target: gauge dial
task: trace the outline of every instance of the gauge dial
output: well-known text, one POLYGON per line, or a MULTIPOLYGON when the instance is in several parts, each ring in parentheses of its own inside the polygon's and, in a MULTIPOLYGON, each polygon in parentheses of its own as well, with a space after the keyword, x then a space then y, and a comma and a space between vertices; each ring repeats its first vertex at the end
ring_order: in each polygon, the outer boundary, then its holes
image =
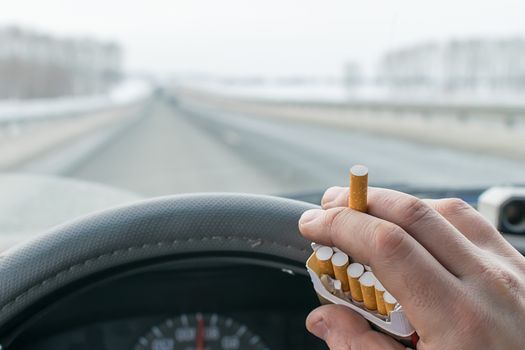
POLYGON ((241 349, 246 350, 268 350, 259 337, 251 332, 246 326, 239 323, 230 318, 222 317, 216 314, 198 314, 183 314, 174 318, 170 318, 158 325, 153 326, 148 333, 139 338, 139 339, 133 350, 237 350, 241 349))

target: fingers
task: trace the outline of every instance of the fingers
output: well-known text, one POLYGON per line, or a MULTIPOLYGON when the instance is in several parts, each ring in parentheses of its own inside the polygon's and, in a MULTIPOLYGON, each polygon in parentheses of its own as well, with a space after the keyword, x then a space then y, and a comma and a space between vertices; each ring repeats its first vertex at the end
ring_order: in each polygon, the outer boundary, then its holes
POLYGON ((398 226, 387 221, 346 208, 339 207, 327 210, 317 209, 310 210, 304 213, 300 220, 299 225, 300 230, 305 237, 313 241, 330 246, 337 246, 360 262, 371 265, 378 278, 405 308, 414 326, 428 324, 428 318, 424 315, 434 315, 436 320, 447 312, 447 307, 443 305, 442 300, 448 300, 453 297, 459 287, 459 281, 452 275, 426 250, 412 237, 398 226))
MULTIPOLYGON (((476 259, 478 250, 476 246, 462 235, 454 226, 429 205, 414 196, 391 190, 376 188, 370 188, 368 198, 368 213, 377 217, 393 223, 401 227, 418 241, 422 245, 444 266, 456 276, 466 275, 470 272, 476 259), (473 261, 467 265, 465 261, 473 261)), ((326 195, 328 199, 323 201, 326 207, 335 204, 342 205, 344 198, 348 195, 348 190, 330 188, 326 195), (331 196, 333 200, 329 201, 331 196)))
POLYGON ((448 270, 457 276, 468 275, 477 261, 479 249, 429 205, 416 197, 396 191, 376 188, 371 188, 369 195, 369 214, 378 217, 398 225, 404 229, 422 245, 448 270))
POLYGON ((327 189, 324 194, 321 201, 321 205, 323 209, 326 209, 338 207, 348 207, 348 201, 349 187, 341 187, 335 186, 327 189))
POLYGON ((366 349, 373 350, 403 350, 406 348, 390 337, 378 332, 372 330, 366 321, 362 317, 345 307, 337 305, 326 305, 318 308, 311 312, 306 321, 306 327, 311 333, 324 340, 330 349, 335 350, 362 350, 366 349))
POLYGON ((502 236, 480 213, 467 203, 457 198, 449 198, 447 199, 429 199, 424 200, 454 226, 473 243, 483 248, 509 255, 515 256, 517 252, 502 236))

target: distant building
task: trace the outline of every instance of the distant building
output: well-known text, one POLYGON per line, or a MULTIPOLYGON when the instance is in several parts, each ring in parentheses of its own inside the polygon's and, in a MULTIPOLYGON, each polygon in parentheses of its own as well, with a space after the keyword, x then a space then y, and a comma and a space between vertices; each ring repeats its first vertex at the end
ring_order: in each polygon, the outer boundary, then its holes
POLYGON ((343 76, 343 82, 345 86, 350 88, 358 86, 363 84, 364 78, 362 68, 357 62, 347 62, 344 67, 343 76))
POLYGON ((378 71, 377 78, 380 84, 399 90, 428 90, 448 93, 489 91, 494 92, 516 92, 525 91, 525 38, 509 38, 507 39, 479 39, 455 40, 443 43, 429 42, 388 52, 383 56, 378 71))
POLYGON ((90 39, 69 39, 58 38, 22 29, 10 27, 0 30, 0 98, 35 98, 104 93, 119 80, 122 74, 122 50, 117 44, 109 42, 102 42, 90 39))

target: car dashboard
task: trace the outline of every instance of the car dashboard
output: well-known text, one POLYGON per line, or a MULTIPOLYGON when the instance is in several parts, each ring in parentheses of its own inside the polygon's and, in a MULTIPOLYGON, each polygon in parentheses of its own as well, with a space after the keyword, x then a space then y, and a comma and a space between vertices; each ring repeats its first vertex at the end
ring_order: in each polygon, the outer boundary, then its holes
POLYGON ((36 322, 21 342, 11 348, 22 349, 84 350, 91 349, 169 350, 184 349, 202 350, 207 349, 325 349, 321 343, 306 331, 304 321, 308 312, 319 304, 307 277, 289 270, 240 262, 214 260, 213 266, 172 268, 172 263, 151 268, 104 281, 67 297, 48 311, 45 322, 36 322))

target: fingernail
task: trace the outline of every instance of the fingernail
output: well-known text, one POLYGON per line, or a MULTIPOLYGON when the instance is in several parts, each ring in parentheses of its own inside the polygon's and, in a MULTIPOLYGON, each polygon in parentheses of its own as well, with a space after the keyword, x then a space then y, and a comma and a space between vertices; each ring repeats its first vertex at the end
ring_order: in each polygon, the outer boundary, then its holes
POLYGON ((328 330, 324 321, 322 317, 320 319, 310 325, 309 330, 313 335, 323 340, 325 340, 327 333, 328 330))
POLYGON ((300 226, 301 225, 306 225, 311 223, 315 221, 323 215, 323 210, 319 209, 311 209, 306 211, 302 214, 302 215, 299 221, 300 226))
POLYGON ((330 188, 326 190, 322 198, 322 205, 325 206, 332 202, 336 200, 341 191, 341 187, 333 186, 335 187, 330 187, 330 188))

